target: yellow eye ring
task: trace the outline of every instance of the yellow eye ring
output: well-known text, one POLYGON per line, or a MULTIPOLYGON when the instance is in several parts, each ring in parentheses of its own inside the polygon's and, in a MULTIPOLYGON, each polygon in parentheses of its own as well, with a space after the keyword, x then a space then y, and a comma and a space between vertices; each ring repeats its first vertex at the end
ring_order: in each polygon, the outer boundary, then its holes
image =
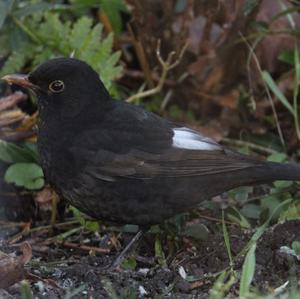
POLYGON ((49 85, 49 90, 54 93, 59 93, 63 91, 65 87, 64 82, 60 80, 56 80, 52 82, 49 85))

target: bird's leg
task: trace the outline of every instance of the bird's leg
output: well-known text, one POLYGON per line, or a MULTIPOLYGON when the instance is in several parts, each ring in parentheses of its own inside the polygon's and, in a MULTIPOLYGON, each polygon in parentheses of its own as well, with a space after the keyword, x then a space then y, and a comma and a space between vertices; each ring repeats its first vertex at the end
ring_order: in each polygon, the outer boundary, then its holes
POLYGON ((113 269, 118 267, 122 262, 123 260, 133 248, 134 245, 139 243, 138 242, 144 234, 145 231, 141 229, 139 229, 139 230, 136 234, 130 241, 126 246, 116 258, 113 262, 109 267, 109 269, 113 269))

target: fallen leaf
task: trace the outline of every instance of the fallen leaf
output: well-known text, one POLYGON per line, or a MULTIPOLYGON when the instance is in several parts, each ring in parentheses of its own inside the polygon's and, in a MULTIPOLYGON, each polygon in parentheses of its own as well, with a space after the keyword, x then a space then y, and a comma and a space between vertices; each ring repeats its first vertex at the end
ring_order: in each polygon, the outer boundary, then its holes
POLYGON ((49 187, 45 187, 45 188, 35 194, 34 201, 38 203, 39 204, 43 205, 47 204, 51 205, 52 199, 54 195, 54 191, 50 188, 49 187))
POLYGON ((32 250, 30 245, 27 241, 21 245, 20 250, 22 251, 22 255, 17 257, 0 252, 0 288, 6 289, 17 282, 21 281, 24 277, 24 265, 30 261, 32 257, 32 250))

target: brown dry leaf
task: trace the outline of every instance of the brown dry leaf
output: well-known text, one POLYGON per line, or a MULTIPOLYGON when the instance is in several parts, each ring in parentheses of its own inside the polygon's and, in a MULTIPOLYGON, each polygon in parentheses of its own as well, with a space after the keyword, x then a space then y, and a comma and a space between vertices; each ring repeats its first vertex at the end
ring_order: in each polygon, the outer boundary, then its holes
POLYGON ((2 111, 13 107, 18 103, 27 99, 27 95, 21 92, 16 92, 6 97, 1 98, 0 101, 0 111, 2 111))
POLYGON ((22 255, 20 261, 24 266, 26 264, 31 260, 32 256, 32 249, 29 243, 27 242, 25 242, 21 245, 20 250, 22 251, 22 255))
POLYGON ((293 93, 295 78, 295 74, 294 72, 290 72, 283 75, 277 83, 279 88, 282 92, 287 98, 292 97, 293 93))
POLYGON ((206 127, 202 126, 201 127, 197 127, 198 131, 204 135, 214 139, 216 141, 221 141, 223 136, 223 132, 221 128, 219 128, 211 126, 206 127))
MULTIPOLYGON (((270 72, 280 72, 280 67, 282 64, 278 59, 279 54, 285 51, 293 48, 295 44, 295 37, 291 34, 285 33, 280 34, 270 34, 266 36, 258 46, 256 52, 258 58, 262 69, 266 69, 270 72)), ((272 0, 263 0, 261 7, 257 17, 257 21, 265 22, 269 24, 272 18, 279 13, 283 11, 280 2, 272 0)), ((277 32, 282 31, 291 30, 291 26, 288 19, 286 15, 283 15, 272 23, 269 30, 277 32)), ((292 16, 295 23, 296 29, 300 30, 300 14, 295 12, 292 16)), ((292 7, 289 1, 283 1, 287 8, 292 7)), ((300 42, 298 37, 298 46, 300 46, 300 42)))
POLYGON ((239 91, 237 90, 232 90, 231 92, 221 96, 216 97, 215 103, 216 102, 223 107, 233 109, 235 109, 237 106, 238 101, 239 97, 239 91))
POLYGON ((22 255, 18 257, 14 257, 10 255, 0 252, 0 288, 6 289, 17 282, 21 281, 24 277, 24 265, 30 261, 32 256, 32 252, 30 244, 28 242, 24 242, 20 248, 22 252, 22 255))
POLYGON ((51 204, 53 196, 54 191, 50 188, 49 187, 45 187, 44 189, 36 193, 35 197, 34 198, 35 202, 37 202, 39 204, 51 204))
POLYGON ((201 287, 206 284, 205 283, 205 282, 200 280, 198 281, 196 281, 190 284, 191 291, 192 290, 193 290, 197 288, 201 287))
POLYGON ((36 125, 38 116, 38 112, 35 112, 34 114, 26 118, 23 122, 16 130, 17 131, 26 131, 31 129, 36 125))
POLYGON ((189 39, 188 37, 189 45, 189 50, 195 54, 195 55, 199 55, 201 50, 205 48, 210 48, 211 49, 213 44, 217 42, 221 35, 223 30, 222 29, 218 24, 214 23, 210 24, 209 32, 206 33, 208 40, 205 40, 206 37, 205 34, 208 30, 205 28, 209 20, 208 21, 206 17, 199 15, 201 16, 199 16, 192 20, 189 30, 189 39), (204 48, 202 43, 206 44, 206 47, 205 46, 204 48))
POLYGON ((9 141, 19 141, 27 138, 33 135, 34 133, 33 131, 29 132, 28 129, 26 132, 22 132, 22 134, 15 132, 19 130, 15 128, 19 126, 30 117, 17 106, 18 103, 26 100, 28 97, 27 95, 21 92, 15 92, 9 96, 0 98, 0 126, 1 130, 0 134, 0 138, 9 141))
POLYGON ((52 209, 53 200, 55 199, 57 195, 55 194, 54 190, 49 187, 45 187, 45 188, 35 194, 34 199, 34 200, 38 205, 40 209, 44 211, 48 211, 52 209))
POLYGON ((15 123, 20 122, 25 118, 25 114, 20 110, 18 109, 14 109, 16 110, 3 111, 0 115, 0 127, 8 126, 15 123))

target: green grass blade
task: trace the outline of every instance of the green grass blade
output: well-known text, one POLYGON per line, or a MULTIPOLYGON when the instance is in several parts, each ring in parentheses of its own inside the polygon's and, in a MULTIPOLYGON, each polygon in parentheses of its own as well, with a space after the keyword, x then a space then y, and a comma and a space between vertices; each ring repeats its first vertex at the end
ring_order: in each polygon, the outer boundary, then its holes
POLYGON ((298 139, 300 140, 300 131, 298 105, 299 88, 300 80, 300 64, 299 53, 297 44, 295 44, 294 51, 294 59, 295 77, 293 93, 293 102, 294 110, 295 116, 294 114, 295 121, 295 125, 298 139))
POLYGON ((230 262, 230 266, 231 270, 233 266, 233 259, 231 249, 230 241, 228 232, 227 227, 225 223, 224 216, 224 210, 222 210, 222 222, 223 234, 224 240, 226 247, 227 252, 230 262))
POLYGON ((262 77, 263 79, 271 90, 282 104, 289 110, 292 115, 294 115, 294 110, 292 106, 284 95, 278 87, 276 83, 271 76, 267 71, 263 71, 262 73, 262 77))
POLYGON ((240 290, 239 294, 241 298, 244 297, 249 294, 250 289, 250 285, 253 279, 255 271, 256 258, 255 255, 256 247, 256 243, 253 243, 250 248, 246 256, 243 266, 240 285, 240 290))

